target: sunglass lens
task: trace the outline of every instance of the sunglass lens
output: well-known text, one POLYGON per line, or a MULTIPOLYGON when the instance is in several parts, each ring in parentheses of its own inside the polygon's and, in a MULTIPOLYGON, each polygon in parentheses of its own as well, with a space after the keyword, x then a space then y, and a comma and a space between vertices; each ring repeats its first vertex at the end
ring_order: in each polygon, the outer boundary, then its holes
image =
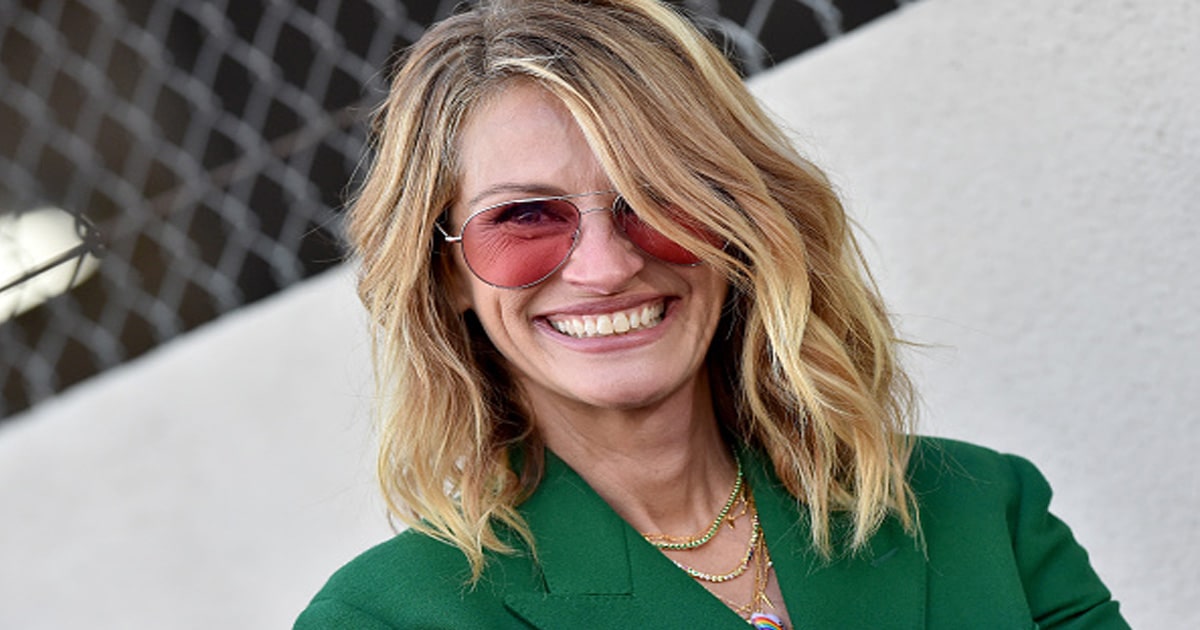
MULTIPOLYGON (((618 198, 614 208, 614 216, 629 239, 641 250, 665 262, 682 265, 694 265, 701 261, 699 257, 641 220, 623 198, 618 198)), ((711 234, 706 237, 707 231, 698 227, 691 230, 699 236, 711 241, 711 234)), ((683 224, 683 217, 678 217, 683 224)))
POLYGON ((513 288, 526 286, 538 282, 555 271, 569 255, 579 223, 579 211, 567 200, 549 199, 505 204, 488 209, 472 217, 464 227, 462 244, 464 256, 472 271, 485 281, 496 286, 513 288))

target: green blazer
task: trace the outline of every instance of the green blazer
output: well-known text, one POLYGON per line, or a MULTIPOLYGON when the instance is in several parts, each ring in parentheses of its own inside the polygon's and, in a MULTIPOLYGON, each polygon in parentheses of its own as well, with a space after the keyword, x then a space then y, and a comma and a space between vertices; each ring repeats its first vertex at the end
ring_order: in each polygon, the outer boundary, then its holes
MULTIPOLYGON (((940 629, 1129 628, 1066 526, 1047 511, 1052 491, 1041 475, 1027 460, 959 442, 921 438, 910 466, 910 479, 919 501, 924 549, 892 521, 886 522, 863 552, 826 561, 812 551, 805 513, 782 487, 764 457, 748 451, 742 458, 790 617, 795 629, 920 628, 940 629)), ((527 553, 491 556, 481 581, 467 587, 468 565, 458 549, 409 530, 366 552, 336 573, 295 622, 296 630, 331 629, 468 628, 746 628, 748 624, 679 569, 628 525, 566 464, 548 452, 545 479, 521 509, 536 537, 536 561, 527 553)))

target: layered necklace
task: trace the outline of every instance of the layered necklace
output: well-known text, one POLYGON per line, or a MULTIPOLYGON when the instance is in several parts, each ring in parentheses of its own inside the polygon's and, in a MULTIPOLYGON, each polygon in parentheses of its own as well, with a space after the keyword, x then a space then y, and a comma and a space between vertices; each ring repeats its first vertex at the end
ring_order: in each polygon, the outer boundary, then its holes
POLYGON ((765 611, 774 608, 767 594, 772 564, 753 498, 745 486, 741 460, 735 456, 737 470, 735 482, 728 498, 709 527, 700 533, 683 536, 661 533, 641 533, 650 544, 661 550, 683 552, 694 551, 703 547, 713 539, 726 523, 730 529, 736 529, 736 521, 749 514, 751 531, 747 548, 736 566, 725 572, 712 573, 701 570, 670 557, 675 565, 697 581, 719 584, 735 580, 749 573, 753 576, 753 586, 750 600, 745 603, 732 602, 718 595, 723 602, 758 630, 782 630, 784 626, 781 618, 765 611))

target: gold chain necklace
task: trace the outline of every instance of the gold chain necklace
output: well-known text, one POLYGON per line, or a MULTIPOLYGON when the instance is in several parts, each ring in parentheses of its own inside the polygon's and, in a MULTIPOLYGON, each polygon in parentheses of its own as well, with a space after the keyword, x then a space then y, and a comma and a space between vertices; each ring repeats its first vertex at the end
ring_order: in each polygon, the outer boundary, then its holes
POLYGON ((762 532, 756 511, 752 517, 752 525, 751 535, 747 550, 736 567, 727 572, 714 574, 701 571, 673 559, 673 563, 693 578, 712 583, 721 583, 729 581, 738 577, 745 573, 748 568, 762 537, 762 532))
POLYGON ((694 550, 708 543, 718 533, 723 522, 728 522, 731 529, 735 527, 735 521, 749 512, 751 516, 751 535, 745 554, 733 569, 724 573, 708 573, 669 558, 678 567, 694 579, 715 584, 731 581, 744 575, 753 563, 753 584, 750 600, 744 604, 737 604, 715 594, 724 603, 737 614, 753 624, 755 628, 784 628, 782 622, 775 616, 764 611, 775 608, 767 593, 773 567, 752 495, 745 489, 742 464, 735 454, 737 469, 735 483, 727 500, 708 529, 704 533, 688 536, 679 536, 662 533, 642 533, 643 537, 658 549, 666 551, 687 551, 694 550), (733 510, 740 500, 741 509, 734 514, 733 510))
POLYGON ((716 534, 736 503, 743 490, 743 469, 740 459, 735 456, 734 458, 737 463, 737 471, 734 485, 728 499, 713 522, 704 533, 690 536, 677 536, 661 533, 641 533, 645 539, 658 549, 676 551, 695 549, 709 542, 716 534))
POLYGON ((752 615, 774 607, 767 593, 770 577, 770 572, 773 566, 765 541, 765 536, 759 540, 755 555, 754 584, 749 602, 740 605, 719 596, 718 597, 737 614, 749 620, 752 615))

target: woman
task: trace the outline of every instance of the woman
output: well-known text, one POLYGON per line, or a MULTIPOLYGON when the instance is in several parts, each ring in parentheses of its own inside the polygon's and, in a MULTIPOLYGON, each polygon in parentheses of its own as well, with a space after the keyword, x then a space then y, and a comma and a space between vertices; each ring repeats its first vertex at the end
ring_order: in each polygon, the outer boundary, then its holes
POLYGON ((955 442, 910 438, 912 390, 896 361, 895 334, 865 269, 838 200, 823 175, 795 153, 716 49, 670 9, 648 0, 492 2, 438 24, 407 53, 379 118, 377 156, 351 214, 349 234, 361 266, 359 294, 373 317, 382 423, 379 472, 392 513, 410 528, 339 570, 303 613, 296 628, 511 627, 515 628, 714 627, 807 628, 1126 627, 1067 527, 1048 514, 1049 488, 1026 461, 955 442))

